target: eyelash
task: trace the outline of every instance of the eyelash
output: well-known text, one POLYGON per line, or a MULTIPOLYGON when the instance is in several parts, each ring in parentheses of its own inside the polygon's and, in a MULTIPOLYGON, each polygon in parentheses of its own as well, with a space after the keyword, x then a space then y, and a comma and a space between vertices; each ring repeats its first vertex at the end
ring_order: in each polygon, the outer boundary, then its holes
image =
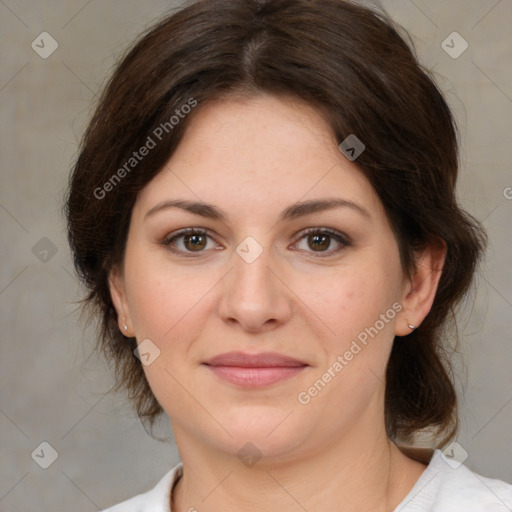
MULTIPOLYGON (((327 235, 335 240, 342 246, 337 249, 325 251, 305 251, 308 252, 312 252, 315 256, 320 258, 332 256, 332 255, 336 254, 346 247, 348 247, 352 244, 346 236, 334 230, 327 228, 309 228, 302 232, 298 241, 300 241, 311 234, 316 234, 327 235)), ((209 231, 202 228, 186 228, 165 238, 165 239, 160 243, 170 251, 176 254, 183 255, 187 254, 185 257, 197 257, 206 251, 198 251, 196 256, 195 256, 193 251, 184 251, 176 249, 172 244, 176 240, 186 235, 200 235, 212 238, 209 231)))

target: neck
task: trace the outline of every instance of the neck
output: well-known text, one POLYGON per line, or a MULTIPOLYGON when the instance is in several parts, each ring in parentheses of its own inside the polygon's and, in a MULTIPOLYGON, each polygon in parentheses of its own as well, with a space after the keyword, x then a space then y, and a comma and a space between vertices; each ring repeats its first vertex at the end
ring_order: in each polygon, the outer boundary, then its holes
POLYGON ((304 451, 299 459, 289 461, 263 458, 251 467, 244 466, 236 456, 217 451, 186 438, 186 433, 175 427, 177 445, 189 447, 180 451, 185 473, 175 487, 172 506, 173 512, 199 511, 204 512, 219 512, 227 510, 270 512, 289 510, 316 512, 328 510, 342 510, 346 512, 391 512, 402 501, 427 466, 406 457, 388 438, 383 427, 376 436, 375 427, 371 431, 355 430, 353 435, 336 440, 308 452, 304 451))

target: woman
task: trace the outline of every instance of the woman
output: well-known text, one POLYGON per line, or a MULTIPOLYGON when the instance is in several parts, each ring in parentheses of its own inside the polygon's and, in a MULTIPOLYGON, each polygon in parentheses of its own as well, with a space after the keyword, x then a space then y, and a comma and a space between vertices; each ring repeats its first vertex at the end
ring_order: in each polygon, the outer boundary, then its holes
POLYGON ((340 0, 217 0, 195 2, 165 19, 143 36, 118 65, 86 132, 71 179, 67 205, 69 238, 78 272, 89 290, 86 302, 101 319, 99 346, 114 365, 119 389, 128 391, 140 418, 152 423, 164 411, 170 418, 182 462, 167 473, 153 489, 113 507, 107 511, 394 511, 504 511, 512 508, 512 485, 481 476, 460 465, 463 448, 453 442, 457 433, 457 400, 443 348, 449 314, 466 294, 485 245, 485 235, 477 221, 460 209, 455 199, 458 154, 455 124, 444 99, 389 19, 362 7, 340 0), (415 433, 435 432, 436 450, 413 448, 415 433))

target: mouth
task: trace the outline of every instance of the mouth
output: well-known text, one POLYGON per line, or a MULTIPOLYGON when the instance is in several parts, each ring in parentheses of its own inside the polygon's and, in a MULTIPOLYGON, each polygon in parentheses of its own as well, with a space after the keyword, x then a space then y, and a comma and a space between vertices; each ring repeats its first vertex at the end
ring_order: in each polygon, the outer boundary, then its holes
POLYGON ((240 352, 229 352, 215 357, 203 363, 203 364, 218 377, 223 380, 242 387, 249 388, 255 388, 269 386, 278 382, 289 379, 297 375, 310 365, 306 363, 298 360, 278 353, 272 353, 248 354, 240 352))

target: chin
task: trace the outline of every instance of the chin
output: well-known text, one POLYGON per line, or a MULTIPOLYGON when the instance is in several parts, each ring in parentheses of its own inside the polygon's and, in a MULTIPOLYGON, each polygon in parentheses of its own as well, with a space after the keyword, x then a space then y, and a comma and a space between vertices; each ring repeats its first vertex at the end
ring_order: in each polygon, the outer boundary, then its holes
MULTIPOLYGON (((291 413, 293 409, 279 409, 267 407, 256 407, 252 410, 247 406, 220 419, 221 423, 225 425, 232 437, 228 435, 223 435, 221 440, 216 441, 224 445, 223 449, 233 455, 239 456, 239 452, 255 450, 262 457, 269 458, 282 457, 297 448, 307 437, 303 422, 297 425, 298 415, 291 413)), ((212 438, 211 443, 217 442, 212 438)))

